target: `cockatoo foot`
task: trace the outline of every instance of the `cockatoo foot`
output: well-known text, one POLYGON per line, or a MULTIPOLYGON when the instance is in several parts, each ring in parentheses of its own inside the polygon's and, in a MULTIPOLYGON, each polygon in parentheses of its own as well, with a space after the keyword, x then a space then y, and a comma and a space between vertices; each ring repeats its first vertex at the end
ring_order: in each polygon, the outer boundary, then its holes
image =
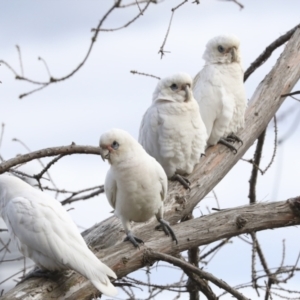
POLYGON ((155 227, 156 230, 160 230, 162 229, 165 233, 167 236, 171 236, 173 241, 175 241, 177 245, 178 243, 178 241, 174 232, 170 226, 168 222, 163 219, 157 220, 160 222, 160 223, 161 224, 155 227))
POLYGON ((190 182, 188 179, 178 174, 174 174, 171 178, 172 181, 177 181, 181 183, 186 189, 190 189, 190 187, 189 187, 191 183, 190 182))
POLYGON ((36 267, 35 269, 24 276, 17 284, 18 285, 23 282, 31 278, 38 277, 47 278, 51 278, 59 272, 53 271, 55 272, 53 272, 36 267))
POLYGON ((228 142, 225 138, 221 138, 218 142, 218 143, 226 146, 235 154, 237 153, 237 149, 232 145, 231 146, 230 142, 228 142))
POLYGON ((242 143, 240 144, 243 145, 243 141, 237 136, 233 133, 231 133, 231 134, 227 136, 226 140, 229 141, 242 143))
POLYGON ((134 235, 131 231, 129 231, 126 238, 125 237, 124 242, 126 241, 130 241, 136 248, 140 248, 139 245, 140 244, 144 244, 143 240, 140 239, 135 236, 134 235))

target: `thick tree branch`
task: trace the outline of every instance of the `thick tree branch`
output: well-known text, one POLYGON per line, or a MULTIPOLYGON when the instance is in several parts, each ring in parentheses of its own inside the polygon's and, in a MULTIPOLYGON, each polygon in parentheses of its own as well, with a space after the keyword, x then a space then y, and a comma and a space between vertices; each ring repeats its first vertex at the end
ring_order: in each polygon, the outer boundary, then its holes
POLYGON ((3 162, 0 165, 0 174, 6 172, 11 168, 20 164, 44 157, 49 157, 59 155, 82 154, 90 154, 101 155, 99 154, 100 152, 99 147, 88 146, 72 145, 74 144, 71 145, 44 149, 32 152, 24 155, 20 155, 16 157, 3 162))
MULTIPOLYGON (((120 239, 110 247, 99 251, 97 255, 102 261, 112 267, 120 278, 146 265, 145 254, 147 250, 173 255, 191 248, 207 244, 221 239, 258 231, 263 230, 296 225, 300 225, 300 196, 286 201, 254 204, 225 210, 178 224, 174 226, 178 240, 178 245, 176 245, 162 232, 154 230, 154 222, 141 226, 137 232, 139 236, 143 236, 145 243, 143 247, 139 250, 135 249, 130 243, 124 243, 122 240, 124 233, 118 232, 120 239), (242 228, 236 225, 239 218, 246 220, 242 228)), ((60 275, 52 281, 45 279, 32 279, 20 284, 3 296, 2 300, 16 299, 17 293, 24 292, 23 296, 18 297, 19 300, 25 300, 29 294, 35 294, 35 300, 51 298, 60 300, 83 299, 90 299, 91 295, 98 293, 91 283, 73 271, 69 276, 60 275)), ((102 229, 102 234, 99 238, 107 239, 107 235, 111 235, 111 230, 102 222, 97 227, 102 229)), ((118 229, 119 222, 116 218, 110 217, 110 224, 118 229)), ((88 241, 91 232, 87 231, 84 235, 88 241)))

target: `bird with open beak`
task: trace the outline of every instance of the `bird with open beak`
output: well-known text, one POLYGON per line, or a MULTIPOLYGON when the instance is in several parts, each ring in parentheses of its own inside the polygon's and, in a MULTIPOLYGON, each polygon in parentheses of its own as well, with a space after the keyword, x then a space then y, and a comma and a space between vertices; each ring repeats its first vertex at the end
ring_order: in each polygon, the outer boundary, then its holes
POLYGON ((207 44, 203 57, 205 64, 203 68, 195 77, 193 83, 193 93, 199 105, 201 115, 206 127, 208 136, 207 147, 219 143, 228 146, 235 154, 237 150, 232 144, 232 142, 243 142, 236 135, 237 131, 244 126, 245 112, 247 104, 245 90, 243 81, 244 73, 241 65, 240 44, 238 38, 232 35, 221 35, 210 40, 207 44))
POLYGON ((202 153, 204 155, 207 136, 205 126, 201 118, 198 105, 193 96, 192 89, 192 80, 189 74, 183 73, 178 73, 160 80, 153 94, 153 100, 152 104, 145 113, 140 126, 139 141, 149 155, 153 156, 162 166, 166 173, 169 179, 179 181, 185 188, 189 188, 190 182, 184 176, 192 173, 196 164, 198 163, 202 153))
POLYGON ((121 220, 127 236, 124 241, 130 241, 136 248, 144 241, 137 237, 132 233, 130 221, 139 222, 146 222, 155 215, 166 235, 171 236, 173 241, 177 241, 175 234, 168 222, 163 219, 164 200, 166 199, 168 182, 167 177, 163 169, 155 159, 146 153, 142 146, 126 131, 119 129, 113 129, 101 135, 100 142, 100 153, 103 160, 107 159, 111 166, 107 173, 105 181, 105 192, 109 203, 114 209, 114 214, 121 220))

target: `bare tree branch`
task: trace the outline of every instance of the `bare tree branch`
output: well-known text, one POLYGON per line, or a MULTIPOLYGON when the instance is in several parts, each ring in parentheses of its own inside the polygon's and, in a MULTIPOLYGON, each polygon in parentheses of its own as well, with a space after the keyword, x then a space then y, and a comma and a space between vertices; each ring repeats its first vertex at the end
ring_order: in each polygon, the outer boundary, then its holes
MULTIPOLYGON (((250 66, 246 71, 244 75, 244 81, 246 81, 251 74, 258 68, 263 64, 264 64, 269 57, 270 57, 274 50, 281 46, 289 40, 300 26, 300 24, 299 24, 285 34, 281 36, 268 46, 264 51, 250 66)), ((283 93, 282 97, 286 97, 284 95, 283 93)))
MULTIPOLYGON (((39 85, 39 87, 28 92, 24 93, 19 96, 20 99, 41 90, 45 88, 54 83, 61 82, 70 78, 81 69, 89 57, 95 43, 97 39, 99 33, 102 29, 102 26, 104 22, 108 17, 115 9, 120 7, 121 0, 116 0, 111 7, 103 16, 99 22, 97 27, 93 29, 94 33, 91 39, 91 43, 85 56, 81 62, 80 62, 76 68, 66 75, 59 78, 52 77, 51 75, 48 81, 37 81, 23 76, 23 69, 20 74, 16 71, 4 60, 0 60, 0 64, 1 63, 14 73, 16 79, 25 81, 34 84, 39 85)), ((111 31, 121 29, 126 27, 133 23, 142 13, 146 10, 150 3, 153 3, 153 1, 149 0, 146 4, 142 11, 133 19, 126 24, 117 29, 107 30, 104 31, 111 31)), ((48 66, 47 68, 48 72, 49 70, 48 66)))
MULTIPOLYGON (((141 10, 139 6, 138 6, 140 10, 139 14, 125 24, 117 28, 106 29, 98 27, 100 28, 96 29, 98 28, 94 28, 91 30, 92 32, 99 31, 109 32, 116 31, 123 29, 127 27, 133 23, 135 21, 141 16, 142 16, 144 12, 145 12, 148 7, 150 3, 153 3, 153 1, 149 0, 145 2, 147 3, 146 4, 145 7, 141 10)), ((120 7, 119 5, 118 7, 120 7)))
MULTIPOLYGON (((144 247, 151 250, 165 253, 171 255, 184 251, 190 248, 210 243, 214 241, 242 234, 254 232, 262 230, 300 224, 300 196, 286 201, 257 204, 230 209, 225 210, 199 218, 178 224, 174 226, 178 240, 178 245, 176 245, 162 232, 153 230, 154 226, 153 221, 143 226, 135 226, 135 230, 139 236, 143 236, 145 243, 144 247), (236 221, 239 216, 243 217, 247 221, 242 229, 237 227, 236 221)), ((94 239, 94 235, 97 235, 98 243, 96 247, 102 249, 96 254, 102 261, 112 267, 120 278, 142 267, 148 263, 144 258, 144 249, 137 250, 133 248, 131 244, 123 242, 123 233, 120 233, 121 226, 119 222, 116 218, 112 217, 107 220, 86 231, 84 235, 87 241, 94 239), (111 224, 109 229, 106 224, 111 224), (112 247, 107 247, 109 243, 112 247)), ((90 282, 86 281, 78 274, 74 272, 66 278, 62 273, 53 281, 45 279, 34 279, 26 281, 7 293, 2 300, 14 299, 15 295, 21 291, 25 292, 24 297, 17 298, 21 300, 26 298, 27 293, 35 293, 35 300, 53 297, 56 299, 87 299, 96 291, 90 282), (68 290, 72 288, 72 292, 68 290)))
POLYGON ((65 146, 50 148, 48 148, 36 151, 26 154, 18 156, 9 160, 5 161, 0 164, 0 174, 1 174, 7 171, 11 168, 17 165, 31 161, 35 159, 38 159, 44 157, 55 156, 65 154, 63 155, 78 154, 90 154, 99 155, 100 152, 99 147, 88 146, 70 145, 69 146, 65 146))
POLYGON ((153 260, 160 260, 165 261, 183 269, 184 271, 187 270, 196 274, 202 278, 203 278, 210 281, 216 285, 220 288, 225 290, 229 293, 233 295, 236 299, 243 300, 250 300, 234 289, 224 281, 217 278, 211 274, 200 269, 185 262, 181 260, 166 254, 154 251, 150 249, 146 249, 144 253, 144 259, 150 262, 151 263, 153 263, 153 260))
POLYGON ((171 16, 168 27, 164 40, 162 44, 158 53, 159 54, 161 55, 161 60, 165 54, 165 53, 170 52, 165 50, 164 49, 165 45, 169 34, 172 23, 173 17, 176 10, 187 2, 189 0, 184 0, 184 1, 175 7, 171 9, 171 16))
POLYGON ((135 70, 131 70, 130 73, 135 74, 146 76, 154 78, 160 80, 161 78, 157 76, 151 74, 139 72, 135 70))
POLYGON ((225 1, 232 2, 238 5, 241 11, 244 7, 245 6, 236 0, 222 0, 225 1))
POLYGON ((291 96, 295 95, 300 94, 300 91, 296 91, 291 93, 285 94, 283 94, 282 97, 291 96))
POLYGON ((266 133, 266 128, 261 134, 257 140, 256 150, 255 151, 254 155, 252 171, 251 176, 249 182, 249 194, 248 196, 250 200, 250 204, 256 203, 256 187, 258 171, 260 163, 260 160, 262 155, 262 151, 266 133))

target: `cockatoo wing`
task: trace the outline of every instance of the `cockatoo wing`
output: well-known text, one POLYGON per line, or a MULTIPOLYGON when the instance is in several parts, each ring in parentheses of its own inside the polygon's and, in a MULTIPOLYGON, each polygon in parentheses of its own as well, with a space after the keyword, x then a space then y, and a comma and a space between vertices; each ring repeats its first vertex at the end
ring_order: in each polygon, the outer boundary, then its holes
POLYGON ((107 173, 105 181, 105 192, 108 200, 111 206, 115 209, 116 207, 117 189, 117 183, 115 178, 113 172, 112 168, 110 168, 107 173))
POLYGON ((193 90, 194 96, 199 105, 201 117, 206 127, 208 138, 208 145, 215 145, 221 137, 223 137, 227 127, 232 117, 234 106, 233 101, 224 88, 222 82, 222 77, 218 69, 213 65, 206 65, 199 74, 196 75, 193 85, 193 90))
POLYGON ((150 156, 157 158, 157 157, 161 155, 159 153, 158 140, 159 140, 158 129, 160 125, 161 121, 159 117, 159 113, 157 108, 154 106, 152 106, 148 108, 148 109, 145 113, 142 119, 141 126, 140 124, 139 136, 138 140, 139 142, 150 156))
POLYGON ((25 255, 30 257, 40 266, 46 269, 51 270, 69 268, 73 269, 91 280, 94 285, 102 292, 108 295, 116 295, 117 290, 110 282, 106 275, 116 278, 115 273, 108 267, 101 262, 88 248, 85 242, 71 218, 68 214, 62 207, 60 203, 45 194, 33 192, 26 197, 16 197, 10 200, 6 206, 5 213, 6 224, 13 237, 16 241, 20 251, 25 255))
POLYGON ((157 165, 156 170, 157 168, 157 175, 161 184, 161 191, 160 189, 161 200, 164 201, 166 199, 168 187, 168 180, 165 172, 161 165, 155 161, 155 162, 157 165))

